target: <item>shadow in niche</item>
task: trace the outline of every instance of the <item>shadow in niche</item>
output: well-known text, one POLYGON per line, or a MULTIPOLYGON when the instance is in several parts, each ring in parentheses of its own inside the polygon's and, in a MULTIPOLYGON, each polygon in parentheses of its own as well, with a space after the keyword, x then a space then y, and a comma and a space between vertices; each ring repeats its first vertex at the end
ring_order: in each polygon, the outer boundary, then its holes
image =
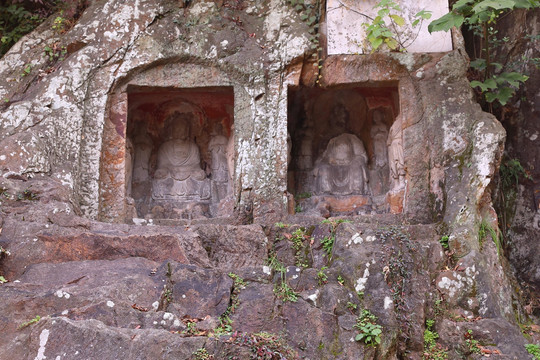
POLYGON ((290 152, 288 170, 288 191, 294 195, 296 212, 301 211, 325 216, 371 213, 401 212, 404 189, 403 158, 401 122, 399 116, 399 97, 397 84, 393 82, 366 84, 325 89, 302 87, 293 87, 289 88, 288 111, 288 124, 290 152), (395 206, 395 195, 401 196, 401 206, 395 206))
POLYGON ((126 143, 126 195, 129 217, 153 219, 190 219, 232 215, 233 140, 234 96, 233 87, 184 88, 130 87, 128 91, 128 119, 126 143))

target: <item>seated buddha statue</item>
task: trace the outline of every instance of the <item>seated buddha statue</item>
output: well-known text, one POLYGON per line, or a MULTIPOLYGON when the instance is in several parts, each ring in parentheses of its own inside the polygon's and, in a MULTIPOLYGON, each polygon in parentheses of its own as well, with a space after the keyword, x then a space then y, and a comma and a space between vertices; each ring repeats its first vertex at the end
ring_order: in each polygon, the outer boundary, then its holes
POLYGON ((367 183, 367 179, 366 169, 368 157, 362 141, 356 135, 350 134, 342 134, 330 140, 326 149, 322 155, 316 162, 314 171, 317 183, 317 190, 319 194, 342 195, 355 195, 368 194, 369 190, 367 183))
POLYGON ((190 124, 188 119, 185 119, 185 114, 175 112, 166 119, 165 133, 166 137, 165 141, 159 148, 157 155, 157 166, 152 185, 152 198, 156 200, 206 200, 210 198, 210 184, 203 169, 200 164, 200 154, 198 146, 190 137, 190 124))

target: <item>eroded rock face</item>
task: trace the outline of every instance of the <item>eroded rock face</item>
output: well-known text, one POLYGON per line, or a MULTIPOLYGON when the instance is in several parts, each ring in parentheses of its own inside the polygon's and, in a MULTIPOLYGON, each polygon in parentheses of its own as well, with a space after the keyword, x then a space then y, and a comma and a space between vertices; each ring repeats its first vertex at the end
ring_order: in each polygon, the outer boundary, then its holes
POLYGON ((490 198, 493 175, 499 164, 505 133, 500 124, 474 103, 466 74, 468 63, 459 35, 454 33, 454 52, 426 54, 382 54, 324 57, 320 69, 307 55, 312 54, 309 28, 298 12, 280 0, 244 2, 196 0, 190 2, 101 0, 92 2, 76 25, 62 35, 50 31, 51 19, 16 45, 0 62, 0 98, 7 99, 1 109, 0 160, 2 203, 0 245, 10 253, 0 252, 0 274, 11 281, 0 286, 4 343, 0 347, 0 358, 54 358, 76 353, 84 358, 189 358, 202 347, 217 358, 249 358, 251 349, 274 345, 289 358, 327 359, 422 357, 426 319, 434 319, 444 347, 467 355, 470 350, 464 341, 469 329, 488 347, 518 360, 526 357, 512 307, 512 291, 493 242, 478 242, 480 220, 497 226, 490 198), (376 349, 355 341, 363 308, 371 311, 384 331, 376 349), (53 64, 43 53, 44 45, 68 48, 67 59, 53 64), (338 105, 344 105, 350 119, 332 124, 329 113, 338 105), (287 218, 288 210, 295 210, 294 196, 309 211, 287 218), (337 213, 350 215, 351 224, 330 217, 337 213), (450 249, 445 253, 437 241, 446 235, 450 249), (21 69, 32 62, 32 74, 20 78, 21 69), (16 330, 38 314, 44 319, 16 330), (297 196, 311 185, 315 196, 297 196), (482 326, 497 323, 496 329, 485 332, 482 326), (174 127, 164 123, 176 112, 174 127), (190 117, 189 131, 179 118, 190 117), (235 329, 243 333, 219 337, 235 329))

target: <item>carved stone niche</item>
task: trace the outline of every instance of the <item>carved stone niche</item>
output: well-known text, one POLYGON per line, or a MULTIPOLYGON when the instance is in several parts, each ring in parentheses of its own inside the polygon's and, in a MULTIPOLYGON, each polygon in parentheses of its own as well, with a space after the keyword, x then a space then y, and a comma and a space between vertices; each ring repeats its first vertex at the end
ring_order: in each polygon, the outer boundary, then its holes
POLYGON ((188 219, 231 215, 232 199, 233 155, 231 150, 233 142, 233 120, 234 96, 232 87, 178 89, 164 88, 136 87, 130 89, 128 95, 128 120, 126 142, 126 194, 127 202, 133 217, 152 219, 188 219))
POLYGON ((288 128, 291 144, 291 153, 288 170, 288 191, 294 195, 296 212, 300 211, 319 214, 324 216, 366 213, 384 213, 390 210, 392 196, 398 190, 404 177, 400 177, 403 172, 403 153, 402 130, 395 121, 399 108, 399 100, 397 84, 390 82, 325 89, 300 87, 289 88, 288 117, 288 128))

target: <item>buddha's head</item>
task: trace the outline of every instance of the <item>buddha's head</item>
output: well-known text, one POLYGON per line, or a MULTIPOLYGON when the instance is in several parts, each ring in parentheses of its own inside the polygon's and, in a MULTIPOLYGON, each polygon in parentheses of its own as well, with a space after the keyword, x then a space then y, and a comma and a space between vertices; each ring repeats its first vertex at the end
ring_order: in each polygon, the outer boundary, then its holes
POLYGON ((373 113, 373 123, 376 124, 383 124, 384 122, 384 115, 382 111, 380 110, 375 110, 373 113))
POLYGON ((334 147, 330 153, 330 162, 334 163, 345 164, 349 163, 353 157, 353 151, 352 146, 350 142, 343 139, 341 139, 335 143, 334 147))
POLYGON ((165 130, 167 139, 177 140, 185 140, 189 138, 190 132, 190 126, 189 119, 183 113, 175 112, 168 116, 166 120, 166 126, 165 130))

